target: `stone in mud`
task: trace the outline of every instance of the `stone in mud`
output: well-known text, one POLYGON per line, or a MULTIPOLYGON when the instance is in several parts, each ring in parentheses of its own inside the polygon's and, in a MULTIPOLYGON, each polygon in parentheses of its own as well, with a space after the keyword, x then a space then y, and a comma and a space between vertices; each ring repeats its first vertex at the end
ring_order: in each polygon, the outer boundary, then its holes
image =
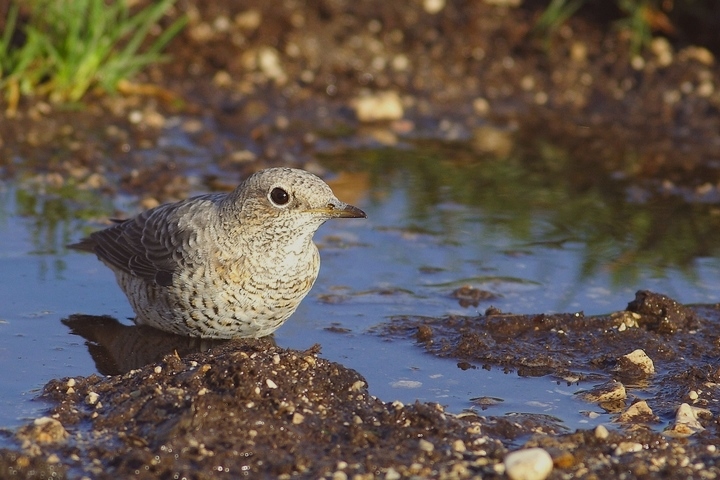
POLYGON ((712 413, 708 410, 703 408, 693 407, 686 403, 682 403, 677 410, 675 419, 673 424, 667 428, 662 432, 667 436, 675 438, 682 438, 687 437, 705 430, 699 419, 700 415, 712 418, 712 413))
POLYGON ((637 349, 632 352, 619 358, 618 360, 618 364, 615 370, 625 378, 642 378, 655 374, 655 369, 654 364, 651 358, 641 349, 637 349))
POLYGON ((597 386, 589 390, 577 394, 584 400, 588 402, 601 403, 620 400, 624 400, 627 396, 624 385, 620 382, 613 380, 597 386))
POLYGON ((553 462, 552 458, 548 452, 541 448, 530 448, 513 452, 507 455, 504 461, 505 471, 508 477, 512 480, 543 480, 549 475, 553 468, 553 462))
POLYGON ((641 290, 636 293, 635 299, 628 304, 627 310, 641 315, 638 324, 650 330, 665 334, 673 334, 680 330, 691 329, 696 327, 698 320, 695 313, 690 309, 684 306, 667 296, 648 291, 641 290))
POLYGON ((620 423, 654 423, 659 420, 648 405, 646 401, 639 401, 632 405, 624 412, 617 417, 616 421, 620 423))

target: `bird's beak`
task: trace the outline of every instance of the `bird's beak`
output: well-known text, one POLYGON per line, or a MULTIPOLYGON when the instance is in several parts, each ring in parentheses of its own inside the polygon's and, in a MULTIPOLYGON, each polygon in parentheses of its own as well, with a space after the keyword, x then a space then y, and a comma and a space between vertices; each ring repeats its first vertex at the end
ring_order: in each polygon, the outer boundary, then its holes
POLYGON ((330 203, 325 207, 313 209, 312 211, 326 215, 332 218, 367 218, 366 213, 360 209, 354 206, 340 202, 337 204, 330 203))

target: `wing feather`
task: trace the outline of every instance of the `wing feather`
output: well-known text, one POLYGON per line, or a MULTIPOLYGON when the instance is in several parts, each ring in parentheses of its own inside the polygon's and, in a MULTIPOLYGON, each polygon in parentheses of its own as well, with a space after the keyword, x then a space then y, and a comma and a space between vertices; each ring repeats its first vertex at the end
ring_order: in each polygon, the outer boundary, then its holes
POLYGON ((189 248, 189 243, 197 233, 195 229, 204 227, 215 213, 214 208, 221 195, 207 195, 174 204, 166 204, 144 212, 133 218, 121 221, 112 227, 93 233, 88 237, 68 247, 93 252, 114 270, 118 270, 165 286, 170 286, 178 269, 190 267, 203 254, 195 248, 189 248))

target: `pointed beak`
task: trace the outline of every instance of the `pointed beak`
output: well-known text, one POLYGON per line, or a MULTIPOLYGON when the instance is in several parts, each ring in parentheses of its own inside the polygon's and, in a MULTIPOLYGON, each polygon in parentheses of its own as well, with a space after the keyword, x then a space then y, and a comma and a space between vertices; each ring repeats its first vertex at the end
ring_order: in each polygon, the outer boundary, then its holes
POLYGON ((362 210, 354 206, 345 203, 344 208, 337 210, 335 210, 336 216, 340 218, 367 218, 366 213, 362 210))
POLYGON ((326 207, 313 209, 312 211, 326 215, 331 218, 367 218, 366 213, 357 207, 341 202, 336 203, 338 204, 329 203, 326 207))

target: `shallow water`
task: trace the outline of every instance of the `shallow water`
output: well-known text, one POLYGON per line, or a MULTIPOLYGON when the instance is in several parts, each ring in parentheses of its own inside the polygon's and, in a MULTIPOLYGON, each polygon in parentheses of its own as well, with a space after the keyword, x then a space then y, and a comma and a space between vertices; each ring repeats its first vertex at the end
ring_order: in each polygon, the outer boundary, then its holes
MULTIPOLYGON (((434 358, 412 344, 384 339, 370 332, 373 327, 398 315, 474 315, 491 306, 513 313, 582 311, 590 315, 622 310, 640 288, 667 294, 684 303, 712 303, 720 301, 720 238, 711 233, 718 231, 716 208, 710 203, 687 203, 678 195, 653 196, 614 179, 589 181, 566 160, 553 157, 489 159, 437 145, 417 149, 357 152, 349 157, 323 159, 328 166, 343 172, 333 186, 338 196, 367 211, 368 221, 330 221, 316 235, 323 261, 318 282, 295 314, 274 336, 280 346, 302 349, 321 343, 323 356, 359 371, 368 381, 371 393, 386 401, 435 401, 456 412, 473 407, 472 397, 494 397, 503 400, 480 413, 495 415, 515 412, 540 413, 557 417, 570 429, 609 422, 607 413, 572 396, 591 385, 559 383, 550 377, 526 378, 496 368, 460 370, 454 361, 434 358), (463 284, 489 291, 497 296, 474 307, 462 307, 451 293, 463 284)), ((48 379, 88 375, 97 371, 84 340, 60 322, 71 314, 109 315, 129 324, 132 313, 111 272, 91 255, 66 250, 64 245, 81 237, 95 219, 110 215, 115 206, 132 212, 132 203, 115 205, 89 192, 66 189, 46 190, 10 183, 0 184, 0 305, 0 427, 14 427, 41 414, 47 406, 34 400, 48 379)))

